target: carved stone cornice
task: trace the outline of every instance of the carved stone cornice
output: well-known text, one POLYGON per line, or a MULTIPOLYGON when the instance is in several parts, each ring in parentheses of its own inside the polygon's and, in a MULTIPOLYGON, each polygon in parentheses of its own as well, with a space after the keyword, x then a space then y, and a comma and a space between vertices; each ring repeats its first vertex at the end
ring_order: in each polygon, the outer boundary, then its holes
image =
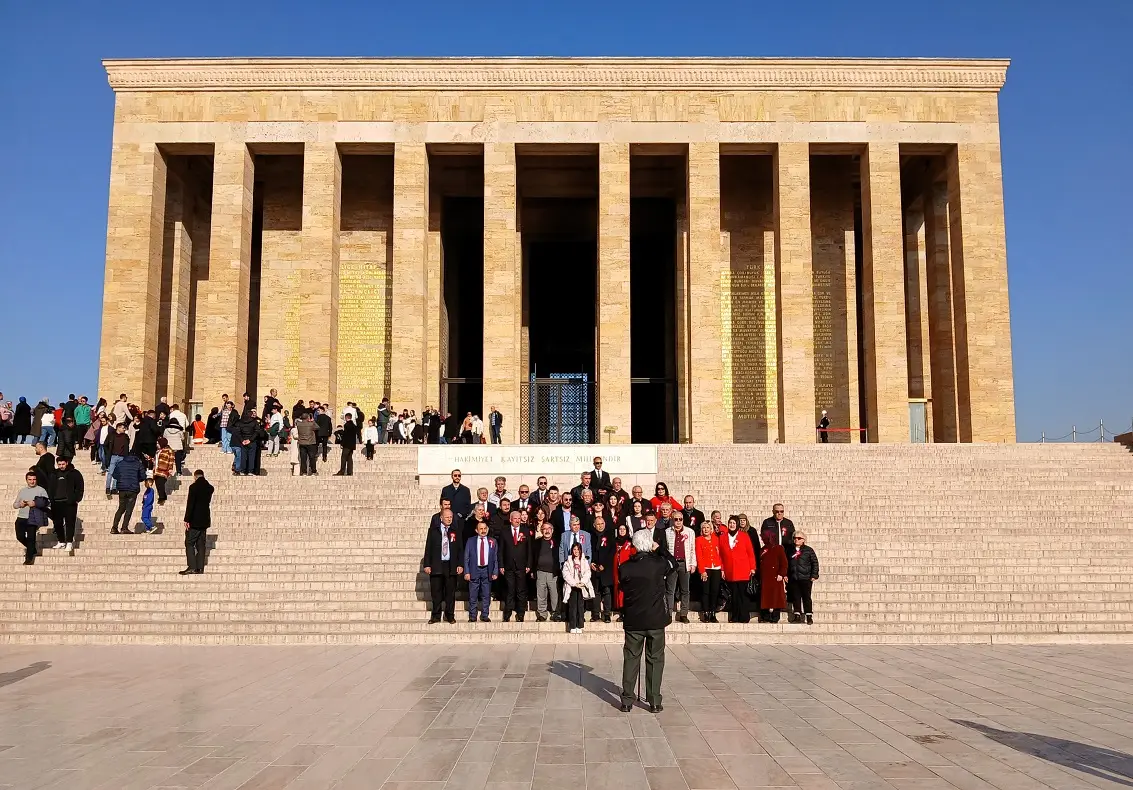
POLYGON ((867 59, 765 59, 515 58, 387 59, 318 58, 258 58, 254 59, 168 59, 103 61, 111 87, 117 92, 144 91, 361 90, 477 91, 481 90, 722 90, 921 91, 998 91, 1004 83, 1009 60, 867 59))

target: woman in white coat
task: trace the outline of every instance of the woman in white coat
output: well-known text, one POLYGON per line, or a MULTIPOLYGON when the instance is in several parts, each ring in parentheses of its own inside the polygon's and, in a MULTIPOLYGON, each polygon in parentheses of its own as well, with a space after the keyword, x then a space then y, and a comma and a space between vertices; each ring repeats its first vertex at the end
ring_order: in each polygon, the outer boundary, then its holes
POLYGON ((594 595, 591 580, 590 564, 583 556, 581 543, 575 543, 571 548, 571 553, 562 567, 563 589, 563 600, 567 602, 568 624, 568 633, 582 633, 584 620, 585 601, 592 599, 594 595))

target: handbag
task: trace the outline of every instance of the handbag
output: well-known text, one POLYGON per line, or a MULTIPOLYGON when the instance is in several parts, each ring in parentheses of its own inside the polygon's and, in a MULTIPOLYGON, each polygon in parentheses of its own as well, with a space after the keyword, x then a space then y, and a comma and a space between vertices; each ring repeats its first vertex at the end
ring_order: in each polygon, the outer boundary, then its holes
POLYGON ((760 598, 760 577, 756 574, 750 577, 746 587, 747 595, 754 601, 758 601, 760 598))

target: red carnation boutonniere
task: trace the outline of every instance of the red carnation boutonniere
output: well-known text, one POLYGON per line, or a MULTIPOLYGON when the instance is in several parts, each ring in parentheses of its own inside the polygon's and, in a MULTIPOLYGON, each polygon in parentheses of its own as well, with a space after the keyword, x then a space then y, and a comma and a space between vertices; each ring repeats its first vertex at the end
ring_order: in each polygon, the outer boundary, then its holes
POLYGON ((517 539, 518 542, 521 543, 525 540, 525 534, 523 531, 519 531, 517 539))
POLYGON ((600 545, 604 548, 607 544, 607 537, 602 537, 600 545))
POLYGON ((449 535, 449 540, 454 542, 456 538, 455 533, 456 532, 450 532, 449 535))

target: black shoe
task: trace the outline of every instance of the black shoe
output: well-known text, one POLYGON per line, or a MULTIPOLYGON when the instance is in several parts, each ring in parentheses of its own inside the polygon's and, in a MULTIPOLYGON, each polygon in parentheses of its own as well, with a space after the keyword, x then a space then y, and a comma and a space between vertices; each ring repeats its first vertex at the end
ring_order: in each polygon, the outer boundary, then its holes
POLYGON ((539 622, 546 622, 548 618, 545 616, 536 614, 536 621, 539 622))
POLYGON ((624 713, 628 713, 632 711, 632 705, 628 703, 623 702, 620 706, 620 711, 624 713))
POLYGON ((678 621, 685 624, 689 623, 689 621, 687 615, 682 614, 678 616, 678 621))
POLYGON ((812 615, 807 614, 805 620, 807 625, 813 625, 813 622, 812 615))
POLYGON ((622 614, 619 613, 616 617, 615 622, 623 622, 623 618, 622 614))
POLYGON ((204 571, 202 570, 194 570, 192 573, 195 575, 199 575, 204 573, 204 571))
POLYGON ((110 533, 115 535, 119 534, 119 532, 117 528, 113 526, 110 532, 110 533))
POLYGON ((492 622, 491 621, 490 617, 486 616, 484 616, 480 618, 481 622, 488 623, 492 622))
POLYGON ((28 557, 24 560, 23 564, 26 566, 33 565, 34 563, 34 557, 28 557))
POLYGON ((598 615, 592 614, 590 618, 590 622, 594 623, 599 622, 600 618, 598 615))
POLYGON ((506 622, 510 622, 511 618, 511 614, 506 612, 503 616, 503 622, 508 623, 506 622))
POLYGON ((184 569, 186 570, 179 571, 178 574, 181 575, 189 575, 194 573, 196 572, 191 569, 184 569))
POLYGON ((447 623, 451 624, 455 624, 456 622, 455 616, 449 616, 444 618, 447 623))
POLYGON ((553 613, 550 618, 552 622, 561 622, 562 620, 562 616, 557 613, 553 613))
POLYGON ((470 617, 468 620, 469 623, 475 623, 477 620, 477 618, 475 617, 470 617))
POLYGON ((515 618, 516 622, 520 622, 520 623, 524 622, 524 615, 521 615, 517 614, 515 618))
POLYGON ((608 623, 610 623, 612 618, 611 619, 611 614, 607 613, 603 616, 603 622, 608 623))
POLYGON ((428 619, 428 624, 435 624, 440 622, 440 619, 436 617, 430 617, 429 621, 428 619))
POLYGON ((344 476, 344 473, 340 472, 336 472, 338 473, 334 473, 334 476, 344 476))
POLYGON ((650 704, 649 709, 650 713, 656 714, 663 711, 663 705, 659 703, 655 705, 650 704))

